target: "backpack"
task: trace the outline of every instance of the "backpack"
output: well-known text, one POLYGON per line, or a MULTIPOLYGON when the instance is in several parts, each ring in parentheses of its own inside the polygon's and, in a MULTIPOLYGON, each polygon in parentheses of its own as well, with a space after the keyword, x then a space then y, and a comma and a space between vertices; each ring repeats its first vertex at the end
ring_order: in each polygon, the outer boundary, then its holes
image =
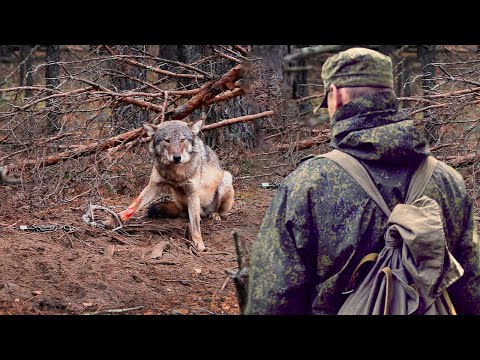
POLYGON ((416 170, 408 187, 405 203, 396 205, 391 211, 365 168, 356 158, 337 149, 319 156, 328 158, 334 161, 351 175, 383 211, 388 218, 387 229, 385 235, 385 246, 380 253, 371 253, 363 257, 352 273, 347 290, 343 294, 350 294, 339 311, 338 315, 404 315, 408 314, 443 315, 457 315, 446 289, 463 275, 464 270, 447 248, 442 209, 435 200, 422 195, 438 161, 433 156, 427 156, 416 170), (359 281, 360 270, 367 274, 359 281), (365 264, 373 264, 369 270, 365 269, 365 264))

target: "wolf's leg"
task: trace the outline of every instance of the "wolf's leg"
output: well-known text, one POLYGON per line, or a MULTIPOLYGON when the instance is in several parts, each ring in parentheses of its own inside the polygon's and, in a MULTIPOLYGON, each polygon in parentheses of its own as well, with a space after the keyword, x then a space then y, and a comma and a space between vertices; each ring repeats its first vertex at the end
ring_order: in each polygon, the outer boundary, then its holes
POLYGON ((147 204, 152 201, 160 190, 158 184, 149 183, 142 191, 138 197, 124 210, 119 213, 120 219, 124 222, 128 221, 132 216, 135 212, 143 208, 147 204))
POLYGON ((220 204, 218 209, 218 213, 223 219, 232 208, 234 201, 234 191, 232 183, 232 175, 228 172, 226 170, 224 176, 222 180, 222 190, 220 194, 220 204))
POLYGON ((190 233, 193 241, 198 251, 205 251, 206 249, 202 238, 200 226, 200 211, 201 213, 200 204, 200 198, 196 195, 190 194, 188 197, 188 209, 189 219, 190 233))
POLYGON ((156 194, 160 191, 161 178, 157 171, 155 167, 152 170, 152 171, 148 185, 144 188, 140 194, 128 207, 128 208, 120 212, 119 215, 122 222, 126 222, 135 212, 141 209, 155 198, 156 194))

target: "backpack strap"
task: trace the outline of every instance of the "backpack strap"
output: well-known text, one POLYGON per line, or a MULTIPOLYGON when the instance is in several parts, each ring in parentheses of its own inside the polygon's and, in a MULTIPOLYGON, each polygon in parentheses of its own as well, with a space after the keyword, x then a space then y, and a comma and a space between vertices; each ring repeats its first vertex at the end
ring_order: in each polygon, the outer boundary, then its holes
POLYGON ((443 295, 446 303, 447 304, 447 308, 451 316, 452 315, 457 315, 457 313, 453 304, 447 291, 447 289, 444 289, 442 292, 443 295))
MULTIPOLYGON (((321 157, 325 157, 334 161, 352 176, 389 218, 391 211, 382 196, 365 167, 354 157, 346 153, 336 149, 335 149, 330 152, 318 156, 321 157)), ((407 191, 405 204, 411 204, 422 195, 432 175, 438 160, 431 156, 427 156, 417 168, 413 175, 407 191)))
POLYGON ((432 156, 427 156, 418 167, 413 175, 407 191, 405 203, 409 205, 422 196, 425 189, 433 173, 437 163, 437 159, 432 156))

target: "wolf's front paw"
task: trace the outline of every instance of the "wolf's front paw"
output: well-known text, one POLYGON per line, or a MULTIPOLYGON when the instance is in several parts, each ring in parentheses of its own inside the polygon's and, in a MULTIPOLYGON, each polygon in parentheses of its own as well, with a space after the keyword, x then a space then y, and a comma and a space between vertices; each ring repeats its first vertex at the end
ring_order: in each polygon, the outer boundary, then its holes
POLYGON ((210 214, 209 218, 210 218, 216 221, 221 222, 222 219, 221 218, 219 214, 215 212, 215 213, 210 214))
POLYGON ((206 251, 206 248, 201 237, 202 236, 193 236, 192 239, 195 246, 197 250, 197 251, 201 252, 206 251))

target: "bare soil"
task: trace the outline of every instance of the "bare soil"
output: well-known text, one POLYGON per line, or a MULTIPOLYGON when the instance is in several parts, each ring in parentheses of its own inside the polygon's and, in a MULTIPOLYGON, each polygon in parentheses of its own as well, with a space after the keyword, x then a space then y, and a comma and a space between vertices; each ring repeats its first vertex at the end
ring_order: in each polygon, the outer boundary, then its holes
MULTIPOLYGON (((17 209, 5 206, 15 191, 15 186, 0 186, 0 199, 5 210, 0 217, 0 314, 196 314, 239 315, 239 310, 235 286, 226 273, 226 269, 237 270, 236 254, 232 234, 234 230, 238 231, 243 257, 248 260, 250 246, 255 238, 274 191, 258 188, 257 181, 253 184, 236 184, 236 200, 229 217, 221 222, 210 219, 202 219, 202 231, 207 252, 195 254, 185 236, 187 218, 167 219, 147 219, 144 210, 135 215, 122 232, 112 232, 85 224, 81 218, 85 211, 85 200, 75 201, 32 213, 29 207, 17 209), (74 226, 74 230, 59 229, 45 232, 20 230, 21 225, 44 225, 54 224, 74 226), (166 246, 160 258, 151 258, 154 247, 163 242, 166 246)), ((133 199, 119 196, 110 200, 109 206, 126 206, 133 199)))

